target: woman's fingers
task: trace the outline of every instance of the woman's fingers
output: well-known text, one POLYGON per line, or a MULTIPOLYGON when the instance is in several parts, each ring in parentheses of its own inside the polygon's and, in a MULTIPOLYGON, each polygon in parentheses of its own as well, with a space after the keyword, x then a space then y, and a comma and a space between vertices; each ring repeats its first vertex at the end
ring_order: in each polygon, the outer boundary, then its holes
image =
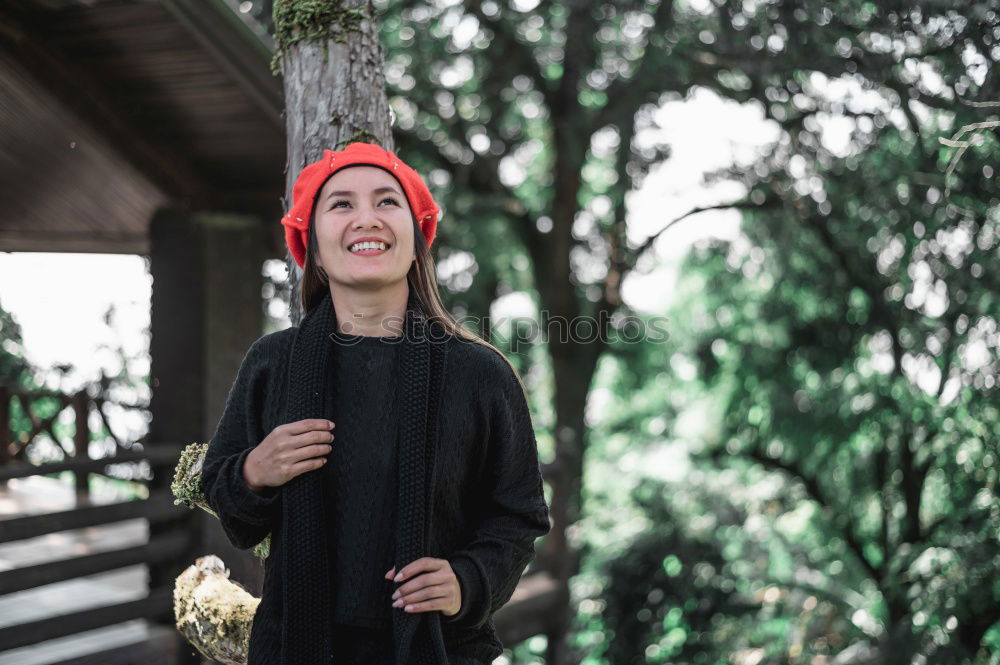
MULTIPOLYGON (((415 561, 401 569, 407 579, 396 590, 392 595, 392 606, 410 612, 453 609, 452 613, 457 612, 461 602, 460 589, 456 578, 447 561, 431 557, 425 557, 415 561)), ((387 578, 395 574, 395 567, 386 574, 387 578)))
POLYGON ((322 443, 302 447, 294 449, 288 452, 285 458, 288 462, 292 464, 312 458, 319 457, 323 457, 329 454, 332 450, 332 445, 328 443, 322 443))
POLYGON ((445 608, 450 595, 448 586, 444 584, 436 584, 423 587, 415 591, 404 594, 394 600, 393 606, 402 608, 406 611, 422 611, 445 608))
POLYGON ((336 438, 332 431, 322 430, 313 430, 302 434, 291 436, 285 439, 283 447, 287 450, 297 451, 298 449, 315 444, 329 444, 336 438))
POLYGON ((431 571, 414 576, 408 581, 397 588, 393 595, 394 598, 404 595, 410 595, 417 592, 422 589, 434 586, 445 584, 453 575, 438 571, 431 571))
POLYGON ((289 475, 289 480, 305 472, 317 469, 321 467, 328 462, 329 458, 327 456, 332 448, 328 443, 322 445, 310 446, 298 449, 292 453, 293 457, 284 465, 289 475))
POLYGON ((329 431, 313 431, 288 438, 281 441, 276 452, 276 461, 283 465, 292 465, 308 459, 328 455, 332 450, 332 443, 336 437, 329 431))
POLYGON ((305 472, 319 468, 327 461, 327 456, 332 449, 334 423, 326 419, 304 419, 275 427, 272 431, 255 449, 253 453, 255 484, 277 487, 283 485, 291 479, 305 472))
MULTIPOLYGON (((421 571, 409 571, 410 579, 399 586, 392 595, 392 606, 402 608, 407 611, 416 612, 448 609, 453 603, 452 595, 457 592, 457 581, 450 569, 446 570, 442 567, 436 568, 435 564, 440 564, 441 560, 428 557, 413 562, 421 571)), ((396 571, 394 567, 386 574, 387 578, 396 571)))
POLYGON ((327 459, 326 457, 314 457, 296 463, 291 466, 289 472, 289 480, 303 473, 320 468, 326 463, 327 459))
POLYGON ((289 434, 293 435, 298 435, 313 431, 329 431, 336 426, 332 421, 325 419, 305 419, 296 421, 280 426, 289 434))

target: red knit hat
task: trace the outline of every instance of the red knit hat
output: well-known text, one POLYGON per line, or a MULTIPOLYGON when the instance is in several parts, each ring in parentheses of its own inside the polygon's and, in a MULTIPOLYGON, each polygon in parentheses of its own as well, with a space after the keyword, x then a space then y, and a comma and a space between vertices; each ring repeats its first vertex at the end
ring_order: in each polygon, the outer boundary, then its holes
POLYGON ((280 219, 285 228, 285 239, 290 252, 300 268, 304 267, 308 238, 308 228, 316 196, 329 177, 343 168, 354 165, 368 165, 383 168, 398 180, 429 247, 433 241, 441 212, 425 183, 417 172, 392 153, 374 144, 355 141, 340 151, 324 150, 323 158, 304 167, 293 186, 291 209, 280 219))

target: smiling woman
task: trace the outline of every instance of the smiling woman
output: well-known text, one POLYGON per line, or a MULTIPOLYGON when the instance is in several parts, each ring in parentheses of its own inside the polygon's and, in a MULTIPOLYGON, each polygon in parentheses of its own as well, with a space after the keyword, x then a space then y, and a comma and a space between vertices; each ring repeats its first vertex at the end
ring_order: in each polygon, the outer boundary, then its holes
POLYGON ((329 285, 341 332, 380 336, 387 333, 381 329, 382 322, 391 315, 402 321, 408 292, 406 276, 416 259, 414 216, 397 180, 382 168, 364 165, 355 165, 338 171, 330 177, 320 191, 310 231, 310 244, 315 243, 317 269, 329 285), (389 311, 380 311, 380 306, 388 307, 389 311))
POLYGON ((429 247, 434 238, 439 210, 421 177, 392 153, 372 144, 354 143, 304 168, 293 189, 293 207, 282 220, 289 249, 304 273, 300 283, 304 317, 299 326, 263 336, 248 350, 204 459, 203 492, 233 545, 247 550, 271 534, 262 595, 250 636, 248 664, 326 662, 332 655, 338 663, 468 665, 490 663, 503 652, 491 616, 510 599, 534 552, 534 541, 550 530, 533 428, 521 378, 501 352, 459 324, 441 304, 429 247))

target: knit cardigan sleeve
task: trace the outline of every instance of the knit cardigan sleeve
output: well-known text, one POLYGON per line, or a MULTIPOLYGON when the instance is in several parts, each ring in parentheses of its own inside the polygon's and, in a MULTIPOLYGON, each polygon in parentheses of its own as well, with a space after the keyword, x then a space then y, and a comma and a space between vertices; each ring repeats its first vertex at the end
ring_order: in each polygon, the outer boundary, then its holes
POLYGON ((272 530, 272 523, 280 507, 280 488, 265 487, 260 494, 251 490, 243 478, 243 466, 249 453, 266 435, 262 419, 266 394, 267 362, 266 342, 263 336, 251 346, 245 355, 229 393, 224 410, 207 450, 201 475, 202 488, 207 503, 215 511, 230 542, 239 549, 250 549, 263 540, 272 530))
POLYGON ((450 616, 441 615, 442 622, 477 628, 484 626, 490 617, 510 599, 526 567, 535 556, 534 541, 550 531, 549 512, 545 499, 533 427, 524 393, 513 371, 502 358, 493 367, 491 380, 482 384, 494 386, 489 412, 486 471, 484 481, 483 513, 468 543, 447 557, 461 588, 462 602, 459 612, 450 616))

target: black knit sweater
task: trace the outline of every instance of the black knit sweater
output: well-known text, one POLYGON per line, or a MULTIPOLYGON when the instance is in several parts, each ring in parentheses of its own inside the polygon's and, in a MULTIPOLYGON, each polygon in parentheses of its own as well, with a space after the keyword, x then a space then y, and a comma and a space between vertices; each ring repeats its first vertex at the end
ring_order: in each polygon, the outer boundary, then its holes
MULTIPOLYGON (((447 356, 433 489, 430 534, 423 556, 448 559, 459 581, 463 598, 460 612, 450 617, 439 614, 441 634, 451 663, 491 662, 503 652, 491 616, 509 600, 526 566, 534 556, 534 541, 550 530, 533 429, 525 397, 512 370, 498 354, 487 347, 451 336, 447 356)), ((207 502, 217 513, 227 537, 237 548, 250 549, 280 525, 282 488, 265 488, 260 495, 249 490, 242 477, 242 467, 251 449, 281 423, 289 355, 295 327, 258 338, 246 353, 206 456, 202 477, 207 502)), ((333 574, 378 576, 369 583, 334 581, 334 611, 364 621, 371 603, 380 600, 389 608, 396 584, 383 579, 385 560, 357 561, 359 551, 377 557, 388 551, 382 543, 349 544, 350 530, 340 532, 337 554, 354 551, 354 559, 330 558, 341 566, 333 574)), ((255 616, 249 663, 278 663, 283 623, 298 620, 281 613, 283 545, 272 536, 272 552, 265 562, 265 580, 262 601, 255 616)), ((328 514, 343 523, 364 518, 353 511, 348 517, 332 491, 328 514)), ((349 437, 338 422, 331 462, 347 446, 349 437)))
POLYGON ((391 605, 384 600, 391 596, 396 586, 383 576, 394 564, 392 535, 395 527, 397 415, 394 389, 398 344, 385 338, 336 333, 333 342, 339 344, 337 371, 329 371, 325 416, 335 423, 333 449, 325 466, 324 490, 330 505, 336 507, 337 518, 327 514, 326 529, 330 559, 333 621, 340 624, 378 628, 387 632, 391 627, 391 605))

